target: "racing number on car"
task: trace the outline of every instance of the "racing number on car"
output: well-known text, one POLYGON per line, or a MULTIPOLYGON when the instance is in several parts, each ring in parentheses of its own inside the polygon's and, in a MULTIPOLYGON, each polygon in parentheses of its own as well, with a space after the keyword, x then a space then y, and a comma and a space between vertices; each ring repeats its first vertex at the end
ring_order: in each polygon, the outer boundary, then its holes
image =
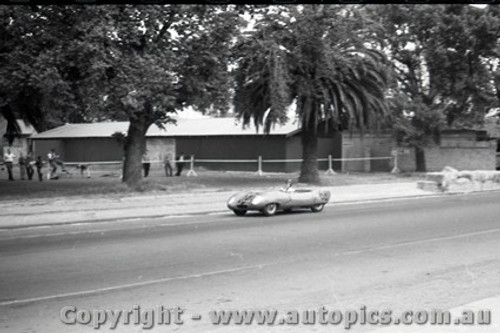
POLYGON ((323 201, 327 201, 328 199, 328 193, 326 192, 320 192, 319 195, 321 200, 323 201))

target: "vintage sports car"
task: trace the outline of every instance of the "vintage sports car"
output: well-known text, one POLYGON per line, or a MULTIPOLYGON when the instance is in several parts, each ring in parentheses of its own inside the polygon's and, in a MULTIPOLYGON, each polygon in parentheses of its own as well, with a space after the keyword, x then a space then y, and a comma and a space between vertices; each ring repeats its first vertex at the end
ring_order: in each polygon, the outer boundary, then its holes
POLYGON ((247 211, 252 210, 261 211, 264 215, 269 216, 274 215, 278 210, 289 211, 295 208, 307 208, 312 210, 312 212, 321 212, 330 198, 330 192, 326 190, 316 189, 297 189, 287 188, 287 189, 263 191, 259 192, 240 192, 230 197, 227 203, 228 208, 232 210, 236 215, 241 216, 245 215, 247 211))

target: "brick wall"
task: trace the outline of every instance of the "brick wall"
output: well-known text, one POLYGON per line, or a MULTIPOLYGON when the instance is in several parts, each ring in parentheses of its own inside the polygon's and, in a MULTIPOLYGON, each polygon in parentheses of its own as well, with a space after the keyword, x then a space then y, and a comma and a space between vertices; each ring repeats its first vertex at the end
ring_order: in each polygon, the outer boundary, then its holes
MULTIPOLYGON (((450 166, 460 170, 496 170, 496 141, 477 141, 475 131, 444 133, 439 145, 430 146, 425 149, 426 166, 428 171, 440 171, 446 166, 450 166)), ((388 157, 396 145, 390 135, 374 135, 366 134, 362 137, 358 134, 350 135, 345 132, 342 136, 342 158, 377 157, 388 157)), ((392 171, 393 160, 373 160, 371 161, 342 161, 342 172, 355 171, 359 172, 380 171, 392 171)), ((400 170, 410 172, 415 171, 416 167, 414 149, 408 148, 398 148, 398 166, 400 170)))
MULTIPOLYGON (((455 142, 451 145, 429 147, 425 149, 425 155, 427 171, 441 171, 445 166, 449 166, 459 170, 495 170, 496 166, 496 142, 492 141, 467 142, 464 141, 460 142, 455 142)), ((405 151, 400 150, 398 154, 398 165, 401 171, 415 171, 415 155, 413 149, 405 149, 405 151)))
POLYGON ((496 142, 486 142, 476 142, 472 145, 462 145, 454 147, 433 147, 426 149, 426 155, 427 171, 440 171, 447 165, 459 170, 495 170, 496 166, 496 142))

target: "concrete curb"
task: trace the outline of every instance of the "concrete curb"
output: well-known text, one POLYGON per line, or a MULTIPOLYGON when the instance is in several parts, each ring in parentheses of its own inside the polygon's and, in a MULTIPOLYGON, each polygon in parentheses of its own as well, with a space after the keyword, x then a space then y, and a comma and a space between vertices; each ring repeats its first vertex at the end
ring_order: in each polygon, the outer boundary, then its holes
MULTIPOLYGON (((190 212, 182 214, 168 214, 140 215, 122 217, 97 219, 85 219, 73 221, 31 224, 27 225, 20 225, 0 226, 0 230, 17 230, 31 228, 53 226, 64 226, 76 224, 105 223, 115 221, 123 221, 139 219, 155 219, 167 217, 174 217, 197 216, 210 214, 225 213, 232 214, 226 207, 225 209, 219 209, 194 212, 190 212)), ((398 196, 394 196, 378 198, 358 200, 350 200, 335 202, 330 202, 326 205, 333 206, 360 204, 374 202, 380 202, 400 200, 437 197, 441 197, 450 195, 461 194, 459 193, 446 193, 444 194, 432 194, 420 195, 398 196)))
POLYGON ((182 214, 166 214, 150 215, 146 216, 142 215, 113 218, 94 219, 88 220, 82 220, 61 222, 49 223, 45 223, 24 225, 20 225, 0 226, 0 230, 19 230, 23 229, 32 228, 52 226, 64 226, 76 224, 80 224, 103 223, 115 221, 117 222, 122 221, 141 219, 155 219, 167 217, 176 217, 195 216, 211 214, 222 212, 226 212, 229 210, 215 210, 213 211, 207 211, 197 212, 182 214))

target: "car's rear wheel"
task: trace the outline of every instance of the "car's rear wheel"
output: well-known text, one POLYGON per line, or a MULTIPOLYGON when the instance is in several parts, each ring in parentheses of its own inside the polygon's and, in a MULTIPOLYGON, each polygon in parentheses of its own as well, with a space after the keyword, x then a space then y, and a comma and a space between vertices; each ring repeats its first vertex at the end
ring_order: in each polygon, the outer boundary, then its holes
POLYGON ((262 210, 262 213, 266 216, 271 216, 275 214, 277 210, 277 204, 275 203, 269 203, 271 204, 267 204, 262 210))
POLYGON ((232 211, 238 216, 244 216, 247 212, 247 210, 243 210, 235 209, 232 211))
POLYGON ((324 206, 324 204, 319 204, 311 206, 312 213, 313 212, 321 212, 323 210, 324 206))

